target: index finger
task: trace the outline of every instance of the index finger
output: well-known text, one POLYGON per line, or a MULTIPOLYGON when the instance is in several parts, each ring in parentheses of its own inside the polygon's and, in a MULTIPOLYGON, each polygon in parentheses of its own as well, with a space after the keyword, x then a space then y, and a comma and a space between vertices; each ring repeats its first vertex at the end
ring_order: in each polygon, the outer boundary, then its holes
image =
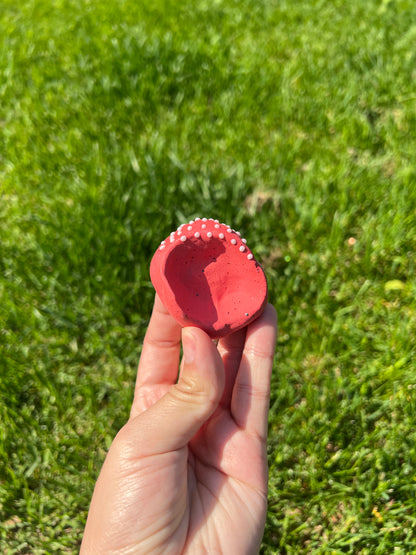
POLYGON ((170 384, 176 383, 177 378, 180 353, 181 337, 181 326, 169 313, 156 293, 153 310, 143 344, 142 352, 139 363, 137 379, 137 388, 143 385, 170 384))

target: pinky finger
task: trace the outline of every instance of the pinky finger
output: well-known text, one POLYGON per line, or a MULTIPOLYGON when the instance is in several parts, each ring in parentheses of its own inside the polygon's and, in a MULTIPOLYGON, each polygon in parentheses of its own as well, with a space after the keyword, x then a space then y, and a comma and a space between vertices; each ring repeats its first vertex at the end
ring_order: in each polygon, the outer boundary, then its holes
POLYGON ((265 440, 267 435, 268 412, 269 408, 271 376, 276 343, 277 327, 277 319, 276 312, 273 306, 268 304, 260 317, 247 328, 246 340, 240 365, 235 382, 232 396, 231 407, 232 416, 239 427, 265 440))

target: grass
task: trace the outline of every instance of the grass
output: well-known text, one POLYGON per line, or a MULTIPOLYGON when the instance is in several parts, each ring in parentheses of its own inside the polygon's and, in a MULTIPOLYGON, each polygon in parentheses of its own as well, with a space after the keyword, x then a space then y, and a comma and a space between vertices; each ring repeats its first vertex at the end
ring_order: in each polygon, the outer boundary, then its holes
POLYGON ((96 0, 3 0, 0 23, 0 551, 4 554, 77 553, 95 478, 110 442, 127 417, 137 361, 153 298, 148 272, 151 257, 160 240, 183 221, 199 215, 215 216, 241 230, 268 274, 271 300, 279 312, 280 328, 271 402, 269 449, 270 479, 269 511, 262 550, 264 554, 410 553, 416 544, 416 345, 416 165, 415 4, 409 0, 299 1, 158 1, 103 3, 96 0))

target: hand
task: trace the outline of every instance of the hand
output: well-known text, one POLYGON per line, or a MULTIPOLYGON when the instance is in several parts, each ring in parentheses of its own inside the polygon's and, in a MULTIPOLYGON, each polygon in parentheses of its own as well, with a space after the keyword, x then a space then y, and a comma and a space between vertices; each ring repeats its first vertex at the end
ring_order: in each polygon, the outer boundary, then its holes
POLYGON ((241 555, 248 553, 258 553, 264 529, 267 507, 268 474, 266 448, 270 382, 276 338, 276 312, 269 304, 262 315, 248 327, 220 340, 217 346, 202 330, 193 327, 181 329, 156 296, 153 312, 145 338, 139 367, 134 399, 129 420, 116 436, 109 450, 94 491, 80 554, 141 554, 148 553, 179 554, 183 553, 241 555), (181 338, 184 353, 178 378, 181 338))

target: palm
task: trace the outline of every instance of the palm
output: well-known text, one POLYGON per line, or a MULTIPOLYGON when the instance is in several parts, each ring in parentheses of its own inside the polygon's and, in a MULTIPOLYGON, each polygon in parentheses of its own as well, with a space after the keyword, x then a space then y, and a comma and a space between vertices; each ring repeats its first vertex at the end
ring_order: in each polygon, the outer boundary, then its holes
MULTIPOLYGON (((261 443, 257 439, 248 437, 236 428, 226 412, 222 410, 217 412, 207 425, 188 446, 176 451, 138 462, 134 472, 138 475, 154 472, 151 491, 146 491, 144 498, 141 491, 137 491, 136 504, 140 507, 145 506, 147 514, 158 515, 159 524, 165 531, 164 536, 153 537, 152 550, 161 553, 219 553, 240 554, 256 552, 263 529, 266 506, 266 475, 261 443), (235 457, 234 453, 247 453, 244 457, 235 457), (219 427, 222 433, 217 433, 219 427)), ((131 546, 142 540, 142 535, 137 536, 134 521, 124 522, 131 531, 131 546)))
POLYGON ((260 439, 248 436, 237 427, 225 410, 219 410, 202 431, 191 443, 189 448, 188 477, 190 500, 190 512, 188 532, 185 552, 196 553, 249 553, 255 551, 263 532, 267 495, 266 491, 267 480, 263 449, 260 439), (249 543, 254 547, 247 550, 249 543))
MULTIPOLYGON (((158 460, 154 458, 147 459, 135 470, 138 475, 149 472, 149 466, 159 469, 153 480, 154 490, 144 499, 139 495, 136 502, 139 506, 145 504, 151 514, 159 514, 162 519, 169 514, 164 526, 167 533, 158 543, 157 550, 163 553, 245 553, 255 552, 264 526, 267 496, 267 469, 264 450, 265 444, 260 437, 247 433, 239 427, 233 419, 229 407, 220 406, 186 447, 170 453, 166 453, 158 460), (173 487, 160 489, 161 484, 169 484, 173 487), (253 551, 246 547, 252 542, 253 551)), ((139 413, 146 409, 146 399, 156 399, 164 394, 165 387, 144 387, 142 392, 140 406, 135 405, 139 413)))

